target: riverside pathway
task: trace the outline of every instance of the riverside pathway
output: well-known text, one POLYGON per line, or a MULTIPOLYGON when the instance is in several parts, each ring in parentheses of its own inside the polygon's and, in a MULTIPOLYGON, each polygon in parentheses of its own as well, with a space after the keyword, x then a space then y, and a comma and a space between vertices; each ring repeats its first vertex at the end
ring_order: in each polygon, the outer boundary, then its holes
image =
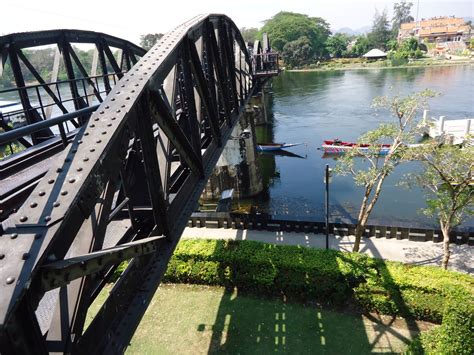
MULTIPOLYGON (((443 253, 443 243, 421 242, 371 237, 373 238, 362 238, 360 251, 376 258, 420 265, 433 265, 440 266, 443 253)), ((187 227, 183 234, 183 239, 224 239, 247 240, 286 245, 297 245, 315 248, 325 248, 325 234, 320 234, 289 232, 276 232, 252 230, 203 228, 193 228, 187 227)), ((451 256, 448 268, 474 275, 474 247, 466 245, 459 245, 451 244, 451 256)), ((346 251, 352 251, 354 236, 329 236, 329 245, 331 249, 346 251)))

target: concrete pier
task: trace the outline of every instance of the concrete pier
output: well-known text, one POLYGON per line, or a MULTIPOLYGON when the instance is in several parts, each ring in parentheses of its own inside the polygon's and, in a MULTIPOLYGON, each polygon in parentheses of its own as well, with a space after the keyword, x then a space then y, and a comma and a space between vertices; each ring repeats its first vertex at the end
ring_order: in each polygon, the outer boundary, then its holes
POLYGON ((264 103, 260 96, 255 96, 247 106, 245 112, 233 131, 231 137, 227 143, 221 156, 218 161, 213 173, 209 179, 201 197, 204 199, 219 199, 223 190, 234 188, 234 198, 244 198, 256 195, 262 192, 263 186, 260 170, 257 159, 255 131, 255 122, 263 120, 261 116, 265 113, 264 103))
POLYGON ((423 123, 427 128, 427 132, 430 137, 435 138, 442 136, 446 137, 446 141, 452 144, 459 144, 463 143, 466 139, 473 140, 474 134, 474 125, 472 122, 474 119, 463 119, 449 120, 444 116, 442 116, 438 119, 434 118, 428 119, 428 112, 429 111, 425 110, 423 118, 423 123))

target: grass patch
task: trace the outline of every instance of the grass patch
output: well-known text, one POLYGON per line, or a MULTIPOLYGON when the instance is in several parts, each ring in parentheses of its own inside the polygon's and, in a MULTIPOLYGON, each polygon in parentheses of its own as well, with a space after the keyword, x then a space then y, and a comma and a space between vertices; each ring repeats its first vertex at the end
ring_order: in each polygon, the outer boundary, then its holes
MULTIPOLYGON (((360 354, 374 352, 386 352, 395 353, 403 351, 410 340, 409 331, 402 326, 387 325, 388 320, 370 320, 362 315, 342 313, 325 310, 315 306, 305 306, 295 303, 287 303, 281 300, 256 298, 223 288, 198 285, 185 285, 163 284, 155 295, 142 320, 127 350, 128 354, 215 354, 219 353, 232 354, 267 354, 275 352, 282 352, 296 354, 322 353, 333 354, 360 354)), ((107 296, 102 294, 95 307, 107 296)))

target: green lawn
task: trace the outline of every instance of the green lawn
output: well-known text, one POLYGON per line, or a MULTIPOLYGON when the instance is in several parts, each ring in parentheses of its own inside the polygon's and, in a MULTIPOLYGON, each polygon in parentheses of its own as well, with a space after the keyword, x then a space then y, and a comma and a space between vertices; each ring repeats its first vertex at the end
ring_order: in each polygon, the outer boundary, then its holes
MULTIPOLYGON (((226 292, 224 288, 192 285, 171 285, 163 284, 155 295, 134 336, 127 352, 131 354, 197 354, 214 353, 237 354, 267 354, 275 352, 297 354, 364 354, 372 352, 378 353, 382 352, 395 353, 401 352, 412 337, 403 320, 380 319, 370 315, 367 317, 359 315, 339 313, 276 300, 261 299, 239 295, 235 292, 226 292)), ((99 305, 106 295, 102 295, 97 301, 99 305)))

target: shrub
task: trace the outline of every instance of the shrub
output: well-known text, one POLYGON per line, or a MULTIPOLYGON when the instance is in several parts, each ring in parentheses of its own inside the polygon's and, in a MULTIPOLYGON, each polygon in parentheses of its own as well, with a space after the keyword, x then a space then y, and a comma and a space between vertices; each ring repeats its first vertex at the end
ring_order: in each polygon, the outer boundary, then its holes
POLYGON ((170 262, 164 280, 171 282, 186 282, 237 287, 257 294, 278 295, 283 294, 307 301, 316 301, 337 306, 350 301, 358 304, 368 311, 375 311, 380 313, 440 322, 448 299, 453 300, 457 303, 472 299, 474 284, 471 276, 434 267, 408 265, 371 258, 359 253, 348 253, 331 250, 322 250, 293 246, 284 246, 245 241, 199 240, 182 240, 178 246, 170 262))
POLYGON ((452 298, 447 303, 443 315, 443 320, 441 326, 434 328, 429 331, 420 334, 409 346, 408 352, 415 354, 455 354, 460 355, 464 354, 469 355, 474 353, 474 340, 472 333, 474 326, 473 306, 472 298, 463 298, 461 295, 461 298, 452 298))

